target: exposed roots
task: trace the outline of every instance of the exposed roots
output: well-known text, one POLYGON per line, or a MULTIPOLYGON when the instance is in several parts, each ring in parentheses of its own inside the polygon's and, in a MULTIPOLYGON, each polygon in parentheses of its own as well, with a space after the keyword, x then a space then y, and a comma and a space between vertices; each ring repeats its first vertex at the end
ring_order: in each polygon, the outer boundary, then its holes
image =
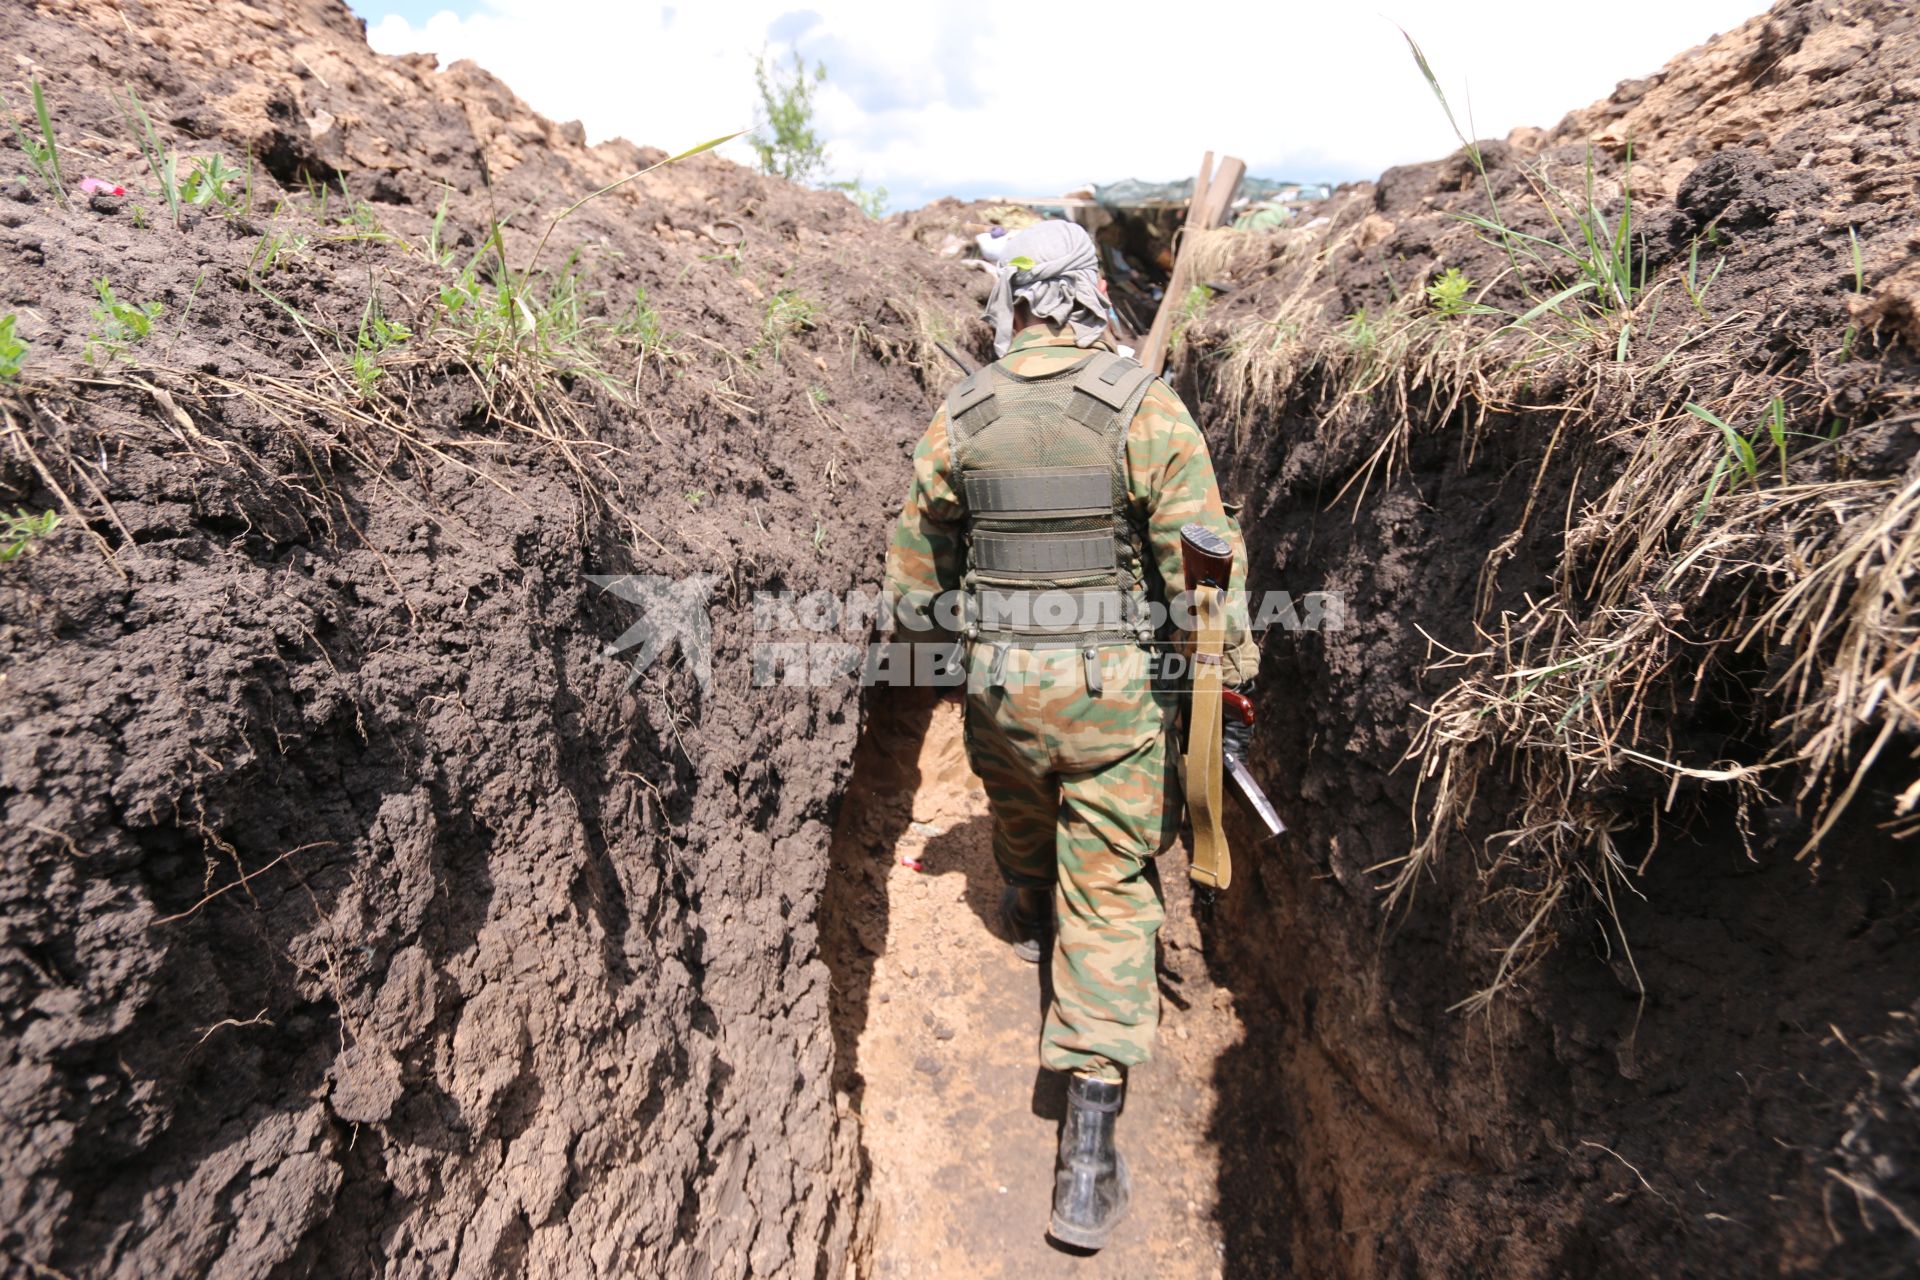
MULTIPOLYGON (((1819 354, 1765 375, 1726 360, 1727 343, 1762 327, 1757 312, 1708 313, 1689 264, 1622 296, 1623 306, 1573 305, 1566 290, 1520 314, 1483 304, 1500 279, 1459 300, 1409 288, 1377 311, 1339 313, 1335 277, 1366 243, 1365 203, 1347 202, 1330 225, 1240 243, 1272 254, 1265 272, 1284 281, 1257 320, 1208 321, 1199 342, 1212 358, 1212 392, 1232 416, 1236 440, 1258 423, 1305 435, 1328 458, 1353 461, 1334 502, 1352 502, 1408 467, 1416 432, 1449 432, 1470 463, 1490 420, 1517 415, 1552 426, 1540 442, 1524 516, 1487 557, 1477 593, 1476 652, 1441 651, 1429 668, 1445 690, 1424 712, 1405 757, 1418 774, 1411 851, 1380 866, 1388 907, 1401 909, 1451 845, 1473 830, 1474 803, 1488 777, 1503 776, 1520 811, 1510 829, 1478 836, 1483 899, 1509 913, 1515 932, 1488 985, 1459 1006, 1483 1010, 1552 945, 1556 915, 1581 902, 1606 914, 1624 951, 1615 905, 1659 846, 1662 823, 1685 824, 1708 794, 1731 806, 1752 849, 1748 818, 1778 792, 1804 810, 1811 826, 1799 856, 1817 856, 1878 762, 1920 729, 1920 475, 1859 475, 1844 462, 1839 435, 1876 425, 1872 414, 1842 421, 1819 354), (1495 611, 1502 565, 1549 519, 1559 519, 1563 550, 1544 597, 1495 611), (1714 758, 1683 728, 1698 700, 1716 701, 1735 723, 1714 758), (1547 509, 1545 481, 1571 471, 1572 490, 1547 509), (1647 845, 1632 865, 1616 842, 1637 826, 1647 845)), ((1898 795, 1891 827, 1900 836, 1920 830, 1920 782, 1898 795)), ((1245 273, 1230 249, 1209 240, 1206 249, 1245 273)), ((1518 285, 1529 300, 1550 288, 1536 280, 1518 285)))

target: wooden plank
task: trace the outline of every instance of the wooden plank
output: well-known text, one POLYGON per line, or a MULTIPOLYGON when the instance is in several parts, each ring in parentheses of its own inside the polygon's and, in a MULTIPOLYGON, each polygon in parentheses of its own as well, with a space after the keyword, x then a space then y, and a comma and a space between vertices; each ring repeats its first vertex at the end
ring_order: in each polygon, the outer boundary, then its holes
MULTIPOLYGON (((1176 245, 1175 258, 1168 288, 1164 293, 1148 334, 1136 356, 1151 374, 1158 375, 1162 370, 1176 304, 1174 287, 1181 280, 1181 267, 1185 254, 1185 239, 1183 233, 1180 242, 1176 245)), ((1194 226, 1196 215, 1206 203, 1213 170, 1213 152, 1206 151, 1196 178, 1183 229, 1194 226)))
POLYGON ((1245 174, 1245 163, 1234 156, 1223 157, 1217 169, 1212 167, 1212 152, 1207 152, 1176 253, 1173 270, 1150 331, 1138 354, 1141 363, 1154 375, 1162 374, 1174 318, 1192 284, 1189 256, 1192 232, 1217 227, 1223 222, 1245 174))
POLYGON ((1210 184, 1213 167, 1213 153, 1209 150, 1204 153, 1203 157, 1189 202, 1187 217, 1189 221, 1194 217, 1195 213, 1205 202, 1207 191, 1210 184))
POLYGON ((1226 224, 1232 205, 1245 172, 1245 162, 1233 157, 1226 157, 1222 161, 1209 186, 1201 223, 1202 229, 1212 229, 1226 224))

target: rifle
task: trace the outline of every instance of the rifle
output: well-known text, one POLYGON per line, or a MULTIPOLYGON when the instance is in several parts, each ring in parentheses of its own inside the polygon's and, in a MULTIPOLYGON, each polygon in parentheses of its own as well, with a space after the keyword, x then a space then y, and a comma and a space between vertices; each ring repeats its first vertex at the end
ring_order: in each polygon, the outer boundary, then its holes
POLYGON ((1225 890, 1231 883, 1231 859, 1221 821, 1223 774, 1273 839, 1286 830, 1273 807, 1238 755, 1224 753, 1222 741, 1223 714, 1229 707, 1251 724, 1251 701, 1222 687, 1226 597, 1233 559, 1231 544, 1209 527, 1191 522, 1181 532, 1183 578, 1192 597, 1196 621, 1191 647, 1193 669, 1188 717, 1188 742, 1182 765, 1187 804, 1194 834, 1194 852, 1190 875, 1197 884, 1209 890, 1225 890))

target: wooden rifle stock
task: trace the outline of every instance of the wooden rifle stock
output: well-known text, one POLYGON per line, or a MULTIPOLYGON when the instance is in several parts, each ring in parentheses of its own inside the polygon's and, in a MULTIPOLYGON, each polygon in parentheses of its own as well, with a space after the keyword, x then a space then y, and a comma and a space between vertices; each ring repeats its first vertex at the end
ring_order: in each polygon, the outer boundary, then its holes
POLYGON ((1214 586, 1225 592, 1229 583, 1233 560, 1232 547, 1224 537, 1202 524, 1190 523, 1182 527, 1181 542, 1183 575, 1187 591, 1197 591, 1200 586, 1214 586))

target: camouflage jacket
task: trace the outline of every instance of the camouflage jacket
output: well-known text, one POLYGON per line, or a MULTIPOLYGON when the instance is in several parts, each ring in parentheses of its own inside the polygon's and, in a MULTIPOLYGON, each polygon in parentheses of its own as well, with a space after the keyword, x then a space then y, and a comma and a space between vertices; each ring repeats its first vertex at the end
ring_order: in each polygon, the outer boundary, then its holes
MULTIPOLYGON (((1225 682, 1235 686, 1253 678, 1259 653, 1248 625, 1245 601, 1246 552, 1238 526, 1224 508, 1207 446, 1197 424, 1175 393, 1156 378, 1130 423, 1126 448, 1128 487, 1134 523, 1145 535, 1161 584, 1181 584, 1180 529, 1196 521, 1227 537, 1234 550, 1226 655, 1225 682)), ((912 482, 887 555, 887 586, 904 610, 924 611, 938 594, 958 589, 964 568, 964 504, 950 479, 951 455, 946 410, 942 407, 914 450, 912 482)), ((1086 351, 1076 346, 1071 332, 1040 323, 1018 332, 1002 365, 1010 371, 1028 377, 1059 371, 1085 358, 1086 351)))

